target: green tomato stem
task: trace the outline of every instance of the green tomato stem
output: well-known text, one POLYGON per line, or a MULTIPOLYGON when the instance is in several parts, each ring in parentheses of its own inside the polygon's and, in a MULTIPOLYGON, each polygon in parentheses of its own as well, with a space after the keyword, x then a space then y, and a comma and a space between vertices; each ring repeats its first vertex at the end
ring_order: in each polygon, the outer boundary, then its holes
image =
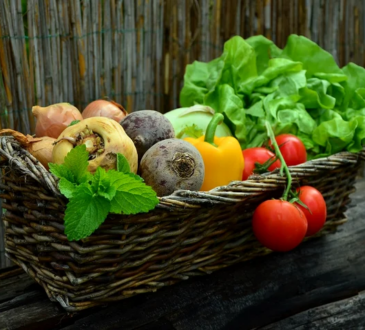
POLYGON ((215 146, 214 141, 215 133, 218 125, 222 123, 224 119, 224 116, 220 113, 216 113, 212 118, 207 127, 204 141, 209 143, 215 146))
POLYGON ((286 163, 280 151, 280 149, 275 139, 275 136, 270 124, 267 120, 265 123, 269 137, 273 146, 274 146, 276 156, 280 159, 281 163, 280 171, 280 175, 283 176, 283 172, 284 170, 287 178, 287 185, 283 195, 282 199, 286 201, 291 188, 292 178, 290 172, 286 163))

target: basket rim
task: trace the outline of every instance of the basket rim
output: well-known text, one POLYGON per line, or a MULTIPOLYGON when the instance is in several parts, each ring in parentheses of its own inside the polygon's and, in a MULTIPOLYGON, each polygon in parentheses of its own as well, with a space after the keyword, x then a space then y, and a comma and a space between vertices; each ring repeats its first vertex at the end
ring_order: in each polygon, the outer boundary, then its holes
MULTIPOLYGON (((168 196, 158 197, 159 201, 155 208, 170 209, 190 209, 199 208, 205 204, 223 204, 240 202, 254 195, 260 195, 269 190, 277 190, 286 185, 286 177, 280 175, 280 169, 278 169, 258 175, 254 174, 244 181, 233 181, 226 185, 217 187, 207 191, 176 190, 168 196)), ((29 176, 48 190, 58 199, 66 199, 60 192, 58 186, 59 179, 50 172, 33 156, 25 149, 11 136, 2 136, 0 146, 0 155, 6 158, 13 169, 18 170, 27 176, 29 176)), ((310 160, 298 165, 288 167, 293 179, 293 184, 298 183, 300 179, 314 175, 324 171, 334 170, 342 166, 351 164, 356 165, 359 160, 365 160, 365 145, 362 150, 356 153, 347 151, 342 151, 329 156, 310 160)))

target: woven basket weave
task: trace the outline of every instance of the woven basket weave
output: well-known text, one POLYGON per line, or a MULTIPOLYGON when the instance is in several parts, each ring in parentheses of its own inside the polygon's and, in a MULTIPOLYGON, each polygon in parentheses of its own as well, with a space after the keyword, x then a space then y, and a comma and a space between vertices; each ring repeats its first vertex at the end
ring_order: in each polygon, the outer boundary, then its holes
MULTIPOLYGON (((281 196, 286 180, 277 171, 253 177, 246 181, 235 182, 208 192, 177 191, 170 196, 161 198, 157 207, 151 212, 132 216, 110 215, 101 227, 89 237, 79 242, 69 242, 64 234, 63 217, 67 201, 58 191, 56 178, 45 170, 43 166, 11 137, 0 137, 0 151, 2 178, 0 186, 5 212, 4 219, 6 235, 6 254, 12 261, 20 266, 43 287, 52 301, 58 301, 66 311, 76 311, 129 297, 141 293, 150 292, 196 275, 204 275, 238 262, 242 262, 272 252, 260 245, 253 235, 251 228, 252 213, 259 203, 267 199, 281 196)), ((361 162, 365 157, 365 151, 358 153, 342 152, 326 158, 310 161, 298 166, 290 167, 294 184, 309 184, 321 191, 327 203, 328 217, 325 226, 316 236, 325 235, 346 221, 344 214, 361 162)))

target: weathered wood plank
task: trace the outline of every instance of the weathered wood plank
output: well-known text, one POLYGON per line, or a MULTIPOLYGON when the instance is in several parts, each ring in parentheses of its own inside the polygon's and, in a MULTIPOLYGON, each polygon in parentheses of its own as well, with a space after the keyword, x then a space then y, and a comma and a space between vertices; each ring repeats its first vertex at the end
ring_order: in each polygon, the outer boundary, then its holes
POLYGON ((35 282, 26 274, 23 271, 20 275, 16 275, 9 278, 4 278, 6 279, 1 278, 0 285, 0 303, 2 303, 11 300, 20 295, 28 291, 29 287, 34 286, 35 282))
POLYGON ((315 330, 350 329, 365 329, 365 319, 364 315, 365 305, 365 292, 360 292, 359 294, 353 297, 307 310, 286 319, 261 328, 263 330, 274 330, 278 329, 283 330, 293 330, 291 329, 302 330, 308 329, 315 330))
POLYGON ((3 311, 9 310, 15 308, 19 306, 26 305, 33 302, 45 297, 45 293, 39 290, 34 290, 36 291, 32 291, 17 296, 12 299, 0 304, 0 313, 5 312, 3 311))
POLYGON ((0 313, 0 329, 14 330, 19 329, 35 330, 42 329, 53 329, 57 326, 67 323, 71 317, 70 315, 60 313, 59 309, 55 305, 48 303, 50 302, 46 299, 32 303, 20 306, 0 313))

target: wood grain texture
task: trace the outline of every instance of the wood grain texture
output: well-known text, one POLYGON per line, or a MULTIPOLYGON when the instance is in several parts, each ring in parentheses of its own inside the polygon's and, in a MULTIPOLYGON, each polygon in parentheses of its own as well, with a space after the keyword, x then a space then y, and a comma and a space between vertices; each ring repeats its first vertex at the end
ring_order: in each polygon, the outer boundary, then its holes
POLYGON ((7 327, 11 329, 31 329, 42 324, 42 329, 96 329, 100 330, 111 329, 250 329, 262 327, 266 329, 360 329, 364 326, 362 314, 364 303, 363 293, 358 293, 365 290, 365 256, 363 252, 365 237, 365 179, 357 183, 358 191, 352 195, 352 202, 347 214, 350 220, 334 234, 305 243, 293 251, 283 254, 275 254, 226 268, 211 275, 192 279, 173 286, 164 288, 155 293, 137 296, 111 305, 68 315, 58 308, 57 304, 51 303, 37 286, 27 286, 15 292, 12 287, 23 281, 10 281, 0 287, 0 297, 13 290, 0 305, 0 329, 7 327), (16 304, 15 295, 25 299, 23 305, 16 304), (14 301, 6 306, 6 301, 14 301))
POLYGON ((279 329, 283 330, 287 329, 306 330, 304 329, 318 330, 334 328, 337 329, 365 329, 365 323, 364 313, 365 307, 365 292, 363 291, 351 298, 341 300, 311 309, 300 313, 286 319, 261 328, 263 330, 274 330, 279 329))
POLYGON ((292 0, 233 0, 229 1, 187 0, 134 0, 83 1, 79 0, 51 1, 29 0, 22 8, 20 0, 3 0, 0 7, 0 90, 0 113, 2 125, 29 133, 34 131, 34 120, 30 112, 31 106, 36 104, 45 106, 51 103, 64 102, 74 103, 81 111, 94 99, 108 97, 120 103, 129 111, 152 109, 165 112, 179 106, 179 95, 182 85, 186 65, 196 60, 208 61, 222 54, 224 41, 237 34, 247 38, 253 35, 262 34, 273 41, 280 47, 284 46, 289 35, 293 33, 307 36, 331 53, 341 67, 351 61, 365 66, 365 20, 361 19, 364 15, 365 2, 360 0, 292 0))

